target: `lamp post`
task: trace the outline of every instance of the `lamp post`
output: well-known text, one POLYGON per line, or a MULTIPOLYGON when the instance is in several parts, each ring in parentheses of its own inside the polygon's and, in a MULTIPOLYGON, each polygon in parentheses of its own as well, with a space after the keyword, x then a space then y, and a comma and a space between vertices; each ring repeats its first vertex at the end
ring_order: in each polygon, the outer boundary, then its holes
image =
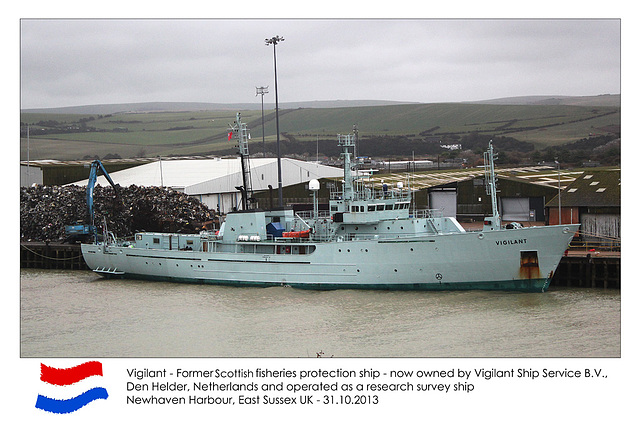
POLYGON ((264 95, 269 92, 268 91, 268 86, 264 87, 256 87, 256 96, 261 95, 262 101, 262 129, 263 151, 263 157, 266 157, 266 146, 265 142, 264 123, 264 95))
POLYGON ((30 141, 30 129, 28 123, 27 126, 27 186, 31 186, 30 177, 30 145, 29 147, 30 141))
POLYGON ((557 164, 558 180, 558 225, 562 224, 561 217, 561 192, 560 171, 560 166, 559 162, 556 157, 555 163, 557 164))
POLYGON ((282 182, 281 162, 280 153, 280 143, 279 120, 278 94, 277 77, 276 54, 276 45, 280 42, 284 41, 284 38, 277 35, 269 39, 265 39, 266 45, 273 45, 274 57, 274 68, 275 90, 275 101, 276 123, 276 142, 278 177, 278 195, 280 207, 283 207, 282 182))

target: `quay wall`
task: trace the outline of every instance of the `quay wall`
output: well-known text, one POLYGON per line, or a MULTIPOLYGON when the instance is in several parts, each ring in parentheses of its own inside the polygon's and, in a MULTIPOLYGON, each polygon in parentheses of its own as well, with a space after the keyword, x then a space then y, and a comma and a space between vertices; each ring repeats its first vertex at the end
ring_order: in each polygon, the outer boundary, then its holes
POLYGON ((20 242, 20 268, 59 269, 82 270, 89 270, 83 258, 79 244, 67 244, 48 242, 20 242))
POLYGON ((603 256, 592 256, 589 253, 585 254, 571 255, 563 257, 558 267, 550 284, 550 287, 569 287, 590 288, 621 289, 621 257, 619 253, 615 254, 606 254, 603 256))
MULTIPOLYGON (((621 264, 620 255, 595 256, 585 255, 571 255, 563 257, 549 287, 566 287, 620 289, 621 264)), ((20 242, 20 268, 27 268, 83 270, 89 270, 82 256, 79 244, 71 244, 36 242, 20 242)))

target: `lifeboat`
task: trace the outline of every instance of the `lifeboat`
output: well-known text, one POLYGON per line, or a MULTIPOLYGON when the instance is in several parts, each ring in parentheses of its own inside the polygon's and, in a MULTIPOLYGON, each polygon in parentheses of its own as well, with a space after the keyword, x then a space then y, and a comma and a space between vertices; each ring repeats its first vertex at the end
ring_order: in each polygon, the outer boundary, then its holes
POLYGON ((286 238, 309 238, 310 233, 310 229, 308 230, 299 231, 283 232, 281 237, 286 238))

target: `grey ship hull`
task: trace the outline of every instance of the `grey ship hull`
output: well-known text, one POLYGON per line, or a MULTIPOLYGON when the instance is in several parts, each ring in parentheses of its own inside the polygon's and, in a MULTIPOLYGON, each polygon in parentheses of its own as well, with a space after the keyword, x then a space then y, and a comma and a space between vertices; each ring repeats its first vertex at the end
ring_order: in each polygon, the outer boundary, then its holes
POLYGON ((561 225, 476 232, 415 236, 411 238, 399 238, 320 242, 306 240, 238 242, 233 243, 211 242, 198 250, 183 250, 177 246, 173 249, 152 249, 123 244, 82 244, 82 251, 88 266, 96 272, 106 276, 194 283, 246 286, 287 286, 310 289, 461 290, 511 290, 535 292, 544 292, 579 225, 561 225))

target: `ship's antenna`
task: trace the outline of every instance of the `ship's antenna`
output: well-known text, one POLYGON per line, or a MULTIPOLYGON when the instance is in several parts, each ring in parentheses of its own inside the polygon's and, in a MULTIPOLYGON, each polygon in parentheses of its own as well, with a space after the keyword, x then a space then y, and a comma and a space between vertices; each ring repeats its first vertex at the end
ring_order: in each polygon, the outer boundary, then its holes
POLYGON ((234 135, 238 142, 238 150, 241 160, 243 186, 235 188, 241 192, 242 198, 242 206, 244 211, 249 208, 250 200, 254 200, 253 199, 250 170, 248 139, 248 134, 247 125, 241 122, 241 114, 238 112, 236 116, 236 121, 230 127, 228 137, 230 141, 234 135))
POLYGON ((416 204, 414 194, 412 190, 411 180, 412 176, 415 180, 415 172, 416 174, 415 165, 415 151, 412 151, 412 168, 408 168, 410 169, 409 179, 408 177, 409 195, 411 196, 411 200, 412 210, 414 212, 414 216, 415 216, 416 208, 416 204))
POLYGON ((351 167, 351 155, 349 148, 355 146, 354 141, 354 134, 340 135, 339 133, 338 138, 338 145, 344 147, 344 152, 341 154, 344 159, 344 181, 343 194, 344 200, 353 200, 354 196, 353 191, 353 181, 351 167))
POLYGON ((354 158, 356 162, 355 166, 356 172, 359 168, 358 155, 358 147, 359 139, 358 128, 357 124, 353 124, 354 144, 354 149, 353 147, 354 153, 354 158))
POLYGON ((497 204, 497 195, 494 161, 497 157, 493 150, 492 141, 489 141, 489 149, 484 154, 485 185, 487 194, 491 196, 492 208, 492 216, 495 222, 495 227, 500 228, 500 221, 497 204))

